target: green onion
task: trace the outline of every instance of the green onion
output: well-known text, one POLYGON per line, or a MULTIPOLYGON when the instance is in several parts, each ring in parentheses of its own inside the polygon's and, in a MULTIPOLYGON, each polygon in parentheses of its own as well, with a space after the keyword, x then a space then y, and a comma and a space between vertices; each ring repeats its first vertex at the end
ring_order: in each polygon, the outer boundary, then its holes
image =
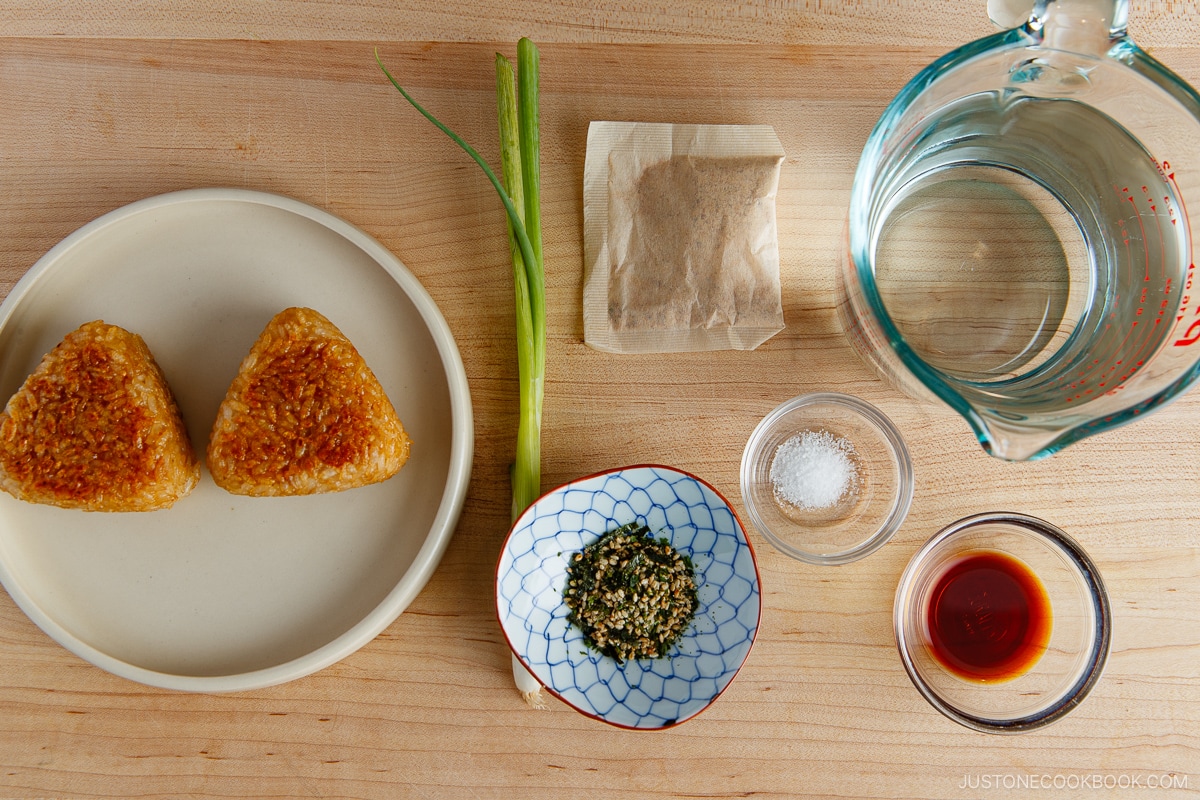
POLYGON ((508 225, 514 276, 521 408, 515 461, 512 467, 512 519, 516 519, 540 494, 540 433, 544 388, 546 337, 545 287, 540 218, 539 120, 538 115, 538 50, 530 40, 522 38, 518 44, 518 73, 521 91, 515 91, 512 65, 502 54, 496 53, 496 86, 503 175, 514 205, 518 209, 517 220, 510 213, 508 225), (531 248, 528 254, 521 242, 521 226, 531 248))
MULTIPOLYGON (((540 261, 535 257, 533 247, 527 234, 525 226, 510 196, 504 189, 500 181, 487 163, 474 148, 425 109, 405 90, 384 66, 376 50, 376 61, 390 82, 414 108, 463 149, 481 168, 498 193, 518 240, 522 256, 528 264, 536 264, 540 261)), ((535 125, 537 117, 535 110, 533 118, 535 125)))
MULTIPOLYGON (((415 109, 460 146, 481 168, 497 192, 505 209, 514 279, 520 411, 515 459, 510 469, 513 521, 540 496, 541 419, 543 403, 546 344, 545 284, 540 217, 540 143, 538 101, 539 55, 536 45, 525 37, 518 42, 516 76, 508 59, 496 53, 496 90, 504 186, 476 150, 422 107, 387 70, 376 51, 376 62, 392 84, 415 109)), ((512 670, 518 687, 529 704, 540 705, 540 686, 514 657, 512 670)))

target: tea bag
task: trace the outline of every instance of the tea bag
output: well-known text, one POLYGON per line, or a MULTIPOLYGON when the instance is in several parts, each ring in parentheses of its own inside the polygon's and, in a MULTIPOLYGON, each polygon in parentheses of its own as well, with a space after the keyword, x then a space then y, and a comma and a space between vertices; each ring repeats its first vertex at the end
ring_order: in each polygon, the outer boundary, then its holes
POLYGON ((775 203, 784 151, 770 126, 683 125, 592 121, 589 130, 584 182, 585 279, 583 301, 585 343, 609 352, 672 352, 754 348, 783 329, 775 203))

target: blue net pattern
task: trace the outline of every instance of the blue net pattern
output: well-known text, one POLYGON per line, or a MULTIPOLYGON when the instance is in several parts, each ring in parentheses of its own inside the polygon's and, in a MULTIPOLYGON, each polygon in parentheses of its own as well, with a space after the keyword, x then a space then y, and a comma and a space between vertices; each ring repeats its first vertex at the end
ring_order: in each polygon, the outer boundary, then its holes
POLYGON ((690 475, 665 467, 635 467, 602 474, 571 483, 541 498, 518 519, 501 556, 497 579, 497 604, 502 629, 519 658, 544 686, 582 712, 623 728, 662 728, 684 721, 702 711, 729 685, 751 649, 759 624, 761 597, 753 551, 734 513, 712 488, 690 475), (692 559, 696 572, 699 606, 693 623, 670 654, 660 659, 631 660, 621 664, 588 648, 579 629, 568 623, 563 593, 569 557, 614 528, 633 521, 638 521, 692 559))

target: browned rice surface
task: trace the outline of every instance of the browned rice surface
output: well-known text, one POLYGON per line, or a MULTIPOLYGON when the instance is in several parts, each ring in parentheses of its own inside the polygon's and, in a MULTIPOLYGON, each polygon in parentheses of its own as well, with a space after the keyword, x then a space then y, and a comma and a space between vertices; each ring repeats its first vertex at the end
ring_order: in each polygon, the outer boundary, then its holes
POLYGON ((197 484, 200 470, 178 409, 163 374, 141 337, 116 326, 93 320, 67 335, 41 362, 0 414, 0 488, 25 501, 93 511, 146 511, 169 507, 197 484))
POLYGON ((273 318, 247 355, 220 408, 208 443, 208 468, 218 486, 238 495, 294 495, 339 491, 382 481, 397 473, 408 458, 411 442, 378 380, 350 341, 324 316, 310 308, 288 308, 273 318))

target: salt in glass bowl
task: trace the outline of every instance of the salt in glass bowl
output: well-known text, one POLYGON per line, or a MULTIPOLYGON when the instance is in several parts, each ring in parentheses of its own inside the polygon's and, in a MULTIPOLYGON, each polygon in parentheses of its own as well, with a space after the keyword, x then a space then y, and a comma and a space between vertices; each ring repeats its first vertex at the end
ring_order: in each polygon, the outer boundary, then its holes
MULTIPOLYGON (((799 396, 776 407, 756 426, 744 449, 741 465, 741 491, 752 526, 784 554, 808 563, 828 565, 844 564, 861 558, 883 546, 903 523, 913 497, 913 467, 907 448, 896 427, 875 407, 855 397, 837 393, 814 393, 799 396), (845 492, 832 503, 800 505, 788 501, 788 492, 781 493, 772 479, 772 466, 786 442, 807 435, 848 442, 847 456, 855 472, 845 492)), ((825 480, 823 475, 814 475, 813 481, 825 480)), ((827 488, 816 484, 815 491, 827 488)))
POLYGON ((692 475, 667 466, 647 465, 616 469, 573 481, 540 497, 515 521, 498 560, 496 580, 497 613, 504 636, 519 661, 548 691, 581 713, 624 729, 663 729, 688 720, 711 705, 730 684, 751 650, 762 614, 759 577, 753 549, 732 507, 712 486, 692 475), (666 538, 674 548, 693 562, 699 604, 691 624, 665 657, 617 661, 586 646, 582 630, 569 622, 564 595, 568 564, 573 555, 617 527, 636 521, 647 526, 655 538, 666 538))
MULTIPOLYGON (((1077 543, 1063 531, 1042 519, 1014 513, 990 513, 971 516, 953 523, 931 538, 913 557, 903 574, 895 596, 894 623, 896 640, 905 669, 919 692, 941 713, 972 730, 994 733, 1017 733, 1040 728, 1059 719, 1077 707, 1099 680, 1110 648, 1111 612, 1106 591, 1097 567, 1077 543), (968 554, 997 553, 1021 561, 1040 582, 1049 606, 1050 629, 1042 656, 1018 674, 991 679, 965 678, 934 654, 929 619, 930 604, 943 575, 968 554)), ((972 611, 985 624, 1004 615, 1004 609, 979 606, 972 600, 972 611)))

